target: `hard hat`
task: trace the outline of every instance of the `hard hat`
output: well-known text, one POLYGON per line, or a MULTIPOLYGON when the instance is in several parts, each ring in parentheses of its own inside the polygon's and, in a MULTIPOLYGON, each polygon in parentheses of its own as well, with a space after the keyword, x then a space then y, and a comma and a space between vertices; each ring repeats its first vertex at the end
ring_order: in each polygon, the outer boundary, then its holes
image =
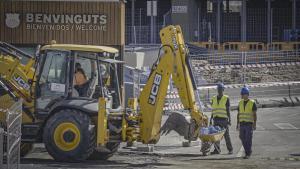
POLYGON ((217 85, 217 89, 224 89, 225 88, 223 83, 218 83, 217 85))
POLYGON ((245 94, 249 95, 249 91, 250 93, 249 88, 245 87, 244 86, 241 90, 241 95, 245 95, 245 94))

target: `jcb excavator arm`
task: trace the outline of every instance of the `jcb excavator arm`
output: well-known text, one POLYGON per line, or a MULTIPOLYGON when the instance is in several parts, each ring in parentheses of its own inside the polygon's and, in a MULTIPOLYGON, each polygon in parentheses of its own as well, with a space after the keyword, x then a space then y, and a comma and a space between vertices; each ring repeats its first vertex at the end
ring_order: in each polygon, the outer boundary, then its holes
POLYGON ((31 93, 31 85, 28 80, 34 81, 34 69, 31 67, 34 65, 35 61, 34 57, 31 56, 18 49, 11 45, 4 42, 0 42, 0 78, 2 82, 10 88, 14 92, 17 97, 22 98, 27 102, 31 102, 32 100, 31 93), (27 58, 28 60, 26 66, 21 63, 22 58, 27 58))
POLYGON ((32 122, 34 119, 33 115, 34 109, 33 95, 34 91, 35 69, 32 67, 35 63, 35 58, 27 54, 13 46, 4 42, 0 42, 0 102, 7 102, 6 106, 10 106, 11 97, 15 100, 22 98, 23 102, 23 109, 25 113, 23 114, 22 119, 24 123, 28 122, 32 122), (22 64, 21 61, 26 61, 26 64, 22 64))
POLYGON ((187 63, 187 53, 181 29, 179 26, 172 26, 172 25, 162 29, 160 32, 160 36, 162 43, 163 54, 159 58, 157 62, 153 67, 149 78, 139 98, 140 112, 140 138, 143 143, 155 143, 159 140, 160 136, 161 123, 163 108, 171 74, 176 87, 177 87, 180 98, 185 110, 188 110, 191 116, 190 123, 190 138, 194 138, 197 137, 199 129, 205 122, 207 125, 207 117, 203 115, 196 104, 194 93, 194 86, 192 82, 192 75, 190 71, 189 66, 187 63))

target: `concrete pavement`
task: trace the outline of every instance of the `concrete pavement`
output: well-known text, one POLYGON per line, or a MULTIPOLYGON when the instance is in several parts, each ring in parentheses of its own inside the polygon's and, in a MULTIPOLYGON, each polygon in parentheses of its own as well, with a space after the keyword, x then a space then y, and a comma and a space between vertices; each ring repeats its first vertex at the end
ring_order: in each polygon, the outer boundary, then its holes
MULTIPOLYGON (((253 144, 253 157, 264 158, 275 157, 282 158, 291 157, 290 154, 300 154, 300 107, 287 107, 285 108, 270 108, 258 109, 258 118, 257 129, 254 133, 253 144)), ((200 155, 200 146, 190 147, 186 148, 181 146, 183 138, 179 136, 175 132, 171 132, 168 136, 162 136, 160 140, 156 146, 155 144, 155 149, 154 153, 165 155, 171 155, 169 154, 180 155, 200 155)), ((217 155, 218 156, 224 158, 232 158, 239 157, 243 156, 243 151, 238 132, 236 129, 236 119, 237 111, 231 111, 232 121, 232 126, 230 127, 230 131, 232 143, 234 147, 234 155, 226 155, 227 151, 224 139, 221 143, 222 155, 217 155)), ((216 155, 213 156, 202 157, 208 159, 212 157, 215 159, 216 155)), ((210 117, 210 113, 206 114, 210 117)))
POLYGON ((300 107, 287 107, 283 108, 267 108, 258 110, 258 124, 257 129, 254 133, 253 146, 253 154, 251 159, 247 160, 242 159, 243 151, 238 135, 238 131, 235 130, 236 124, 236 112, 232 112, 232 125, 230 128, 231 137, 234 148, 234 154, 228 156, 224 141, 221 142, 222 155, 210 155, 205 157, 200 154, 200 146, 190 147, 182 147, 181 142, 185 140, 172 131, 170 135, 162 136, 159 142, 154 148, 154 152, 149 153, 132 151, 120 148, 117 154, 107 161, 88 161, 80 164, 62 163, 53 161, 41 145, 32 153, 22 160, 22 168, 26 169, 32 168, 55 169, 60 168, 64 169, 75 168, 148 168, 233 168, 300 168, 300 107))

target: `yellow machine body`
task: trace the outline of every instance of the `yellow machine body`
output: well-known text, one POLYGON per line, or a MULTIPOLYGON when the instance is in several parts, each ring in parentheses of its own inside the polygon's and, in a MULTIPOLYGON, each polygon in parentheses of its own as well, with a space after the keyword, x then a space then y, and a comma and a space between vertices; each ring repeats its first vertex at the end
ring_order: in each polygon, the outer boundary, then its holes
MULTIPOLYGON (((190 122, 192 126, 192 137, 197 137, 199 129, 204 123, 207 123, 207 117, 201 112, 196 104, 195 97, 195 85, 193 85, 192 74, 188 62, 188 53, 180 26, 171 26, 164 27, 160 32, 162 45, 160 49, 160 55, 157 61, 153 66, 149 78, 140 95, 138 98, 129 99, 129 108, 126 109, 122 107, 117 108, 107 107, 111 103, 110 97, 103 97, 104 95, 93 99, 98 101, 94 104, 98 106, 98 111, 92 116, 81 110, 84 106, 70 110, 68 107, 63 111, 56 110, 65 117, 69 116, 63 114, 69 111, 72 118, 61 122, 61 118, 55 119, 58 113, 51 114, 40 123, 47 123, 50 128, 55 124, 53 118, 62 124, 56 127, 53 137, 57 146, 49 148, 51 155, 60 160, 61 155, 53 153, 53 149, 57 147, 62 151, 72 156, 70 151, 75 149, 79 146, 87 146, 80 141, 87 138, 82 135, 91 132, 90 137, 96 138, 95 142, 90 142, 90 145, 96 145, 95 149, 105 148, 109 151, 99 152, 93 152, 92 157, 95 153, 99 156, 110 158, 110 153, 114 153, 117 147, 120 142, 128 142, 139 141, 146 144, 156 144, 160 138, 163 109, 171 76, 177 88, 180 98, 185 110, 189 112, 191 117, 190 122), (85 124, 90 123, 88 129, 82 128, 83 124, 76 124, 80 120, 85 120, 85 124), (76 120, 71 120, 75 118, 79 118, 76 120), (80 131, 84 129, 85 133, 80 131)), ((23 122, 29 124, 36 122, 41 122, 35 116, 35 85, 37 85, 34 68, 37 63, 34 57, 30 57, 25 65, 21 64, 21 59, 12 53, 9 53, 15 57, 8 55, 0 55, 0 72, 1 78, 17 97, 24 100, 23 107, 30 111, 23 114, 23 122)), ((68 53, 84 52, 107 53, 116 54, 118 50, 108 47, 102 46, 59 44, 53 44, 42 47, 40 51, 75 51, 68 53)), ((77 160, 82 158, 86 159, 92 152, 87 152, 88 148, 81 148, 85 157, 81 157, 82 153, 78 153, 71 158, 77 160)), ((101 61, 115 65, 121 63, 121 61, 110 59, 100 58, 101 61)), ((44 141, 49 141, 45 138, 52 138, 52 135, 46 135, 44 131, 44 141)), ((67 97, 66 102, 75 101, 71 97, 67 97)), ((0 98, 7 99, 8 95, 2 95, 0 98)), ((4 117, 0 116, 0 121, 4 121, 4 117)), ((69 76, 73 76, 72 72, 68 72, 69 76)), ((114 81, 114 84, 119 85, 118 81, 114 81)), ((68 91, 72 91, 70 86, 68 91)), ((0 108, 4 107, 0 103, 0 108)), ((97 59, 97 63, 101 62, 97 59)))
MULTIPOLYGON (((185 46, 184 40, 180 26, 172 26, 172 25, 162 29, 160 32, 160 38, 161 36, 163 54, 159 58, 158 62, 153 67, 147 83, 143 89, 139 98, 140 112, 140 135, 142 143, 157 143, 160 137, 160 131, 163 108, 171 74, 175 85, 177 87, 180 98, 184 108, 190 112, 191 118, 191 123, 195 123, 195 131, 199 130, 199 128, 205 120, 205 117, 196 105, 194 90, 191 77, 191 73, 189 70, 187 62, 187 50, 185 46)), ((192 132, 197 136, 198 132, 192 132)))

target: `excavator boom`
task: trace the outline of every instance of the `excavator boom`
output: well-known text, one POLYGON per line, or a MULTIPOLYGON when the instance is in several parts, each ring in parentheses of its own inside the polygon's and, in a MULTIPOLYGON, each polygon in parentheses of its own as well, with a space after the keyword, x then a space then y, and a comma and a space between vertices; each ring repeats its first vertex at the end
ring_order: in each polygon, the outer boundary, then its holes
MULTIPOLYGON (((191 137, 197 137, 198 132, 196 132, 207 118, 199 110, 196 104, 194 93, 194 86, 192 82, 192 76, 187 63, 187 48, 186 50, 181 28, 178 26, 172 26, 172 25, 162 29, 160 32, 160 36, 162 44, 161 49, 163 53, 154 65, 147 83, 144 88, 139 98, 140 106, 140 113, 141 117, 140 124, 140 135, 142 143, 156 143, 160 138, 162 114, 170 78, 171 76, 177 89, 182 103, 185 109, 189 111, 191 117, 189 121, 189 125, 193 126, 191 131, 192 133, 191 137)), ((179 119, 180 118, 174 118, 174 122, 179 119)))

